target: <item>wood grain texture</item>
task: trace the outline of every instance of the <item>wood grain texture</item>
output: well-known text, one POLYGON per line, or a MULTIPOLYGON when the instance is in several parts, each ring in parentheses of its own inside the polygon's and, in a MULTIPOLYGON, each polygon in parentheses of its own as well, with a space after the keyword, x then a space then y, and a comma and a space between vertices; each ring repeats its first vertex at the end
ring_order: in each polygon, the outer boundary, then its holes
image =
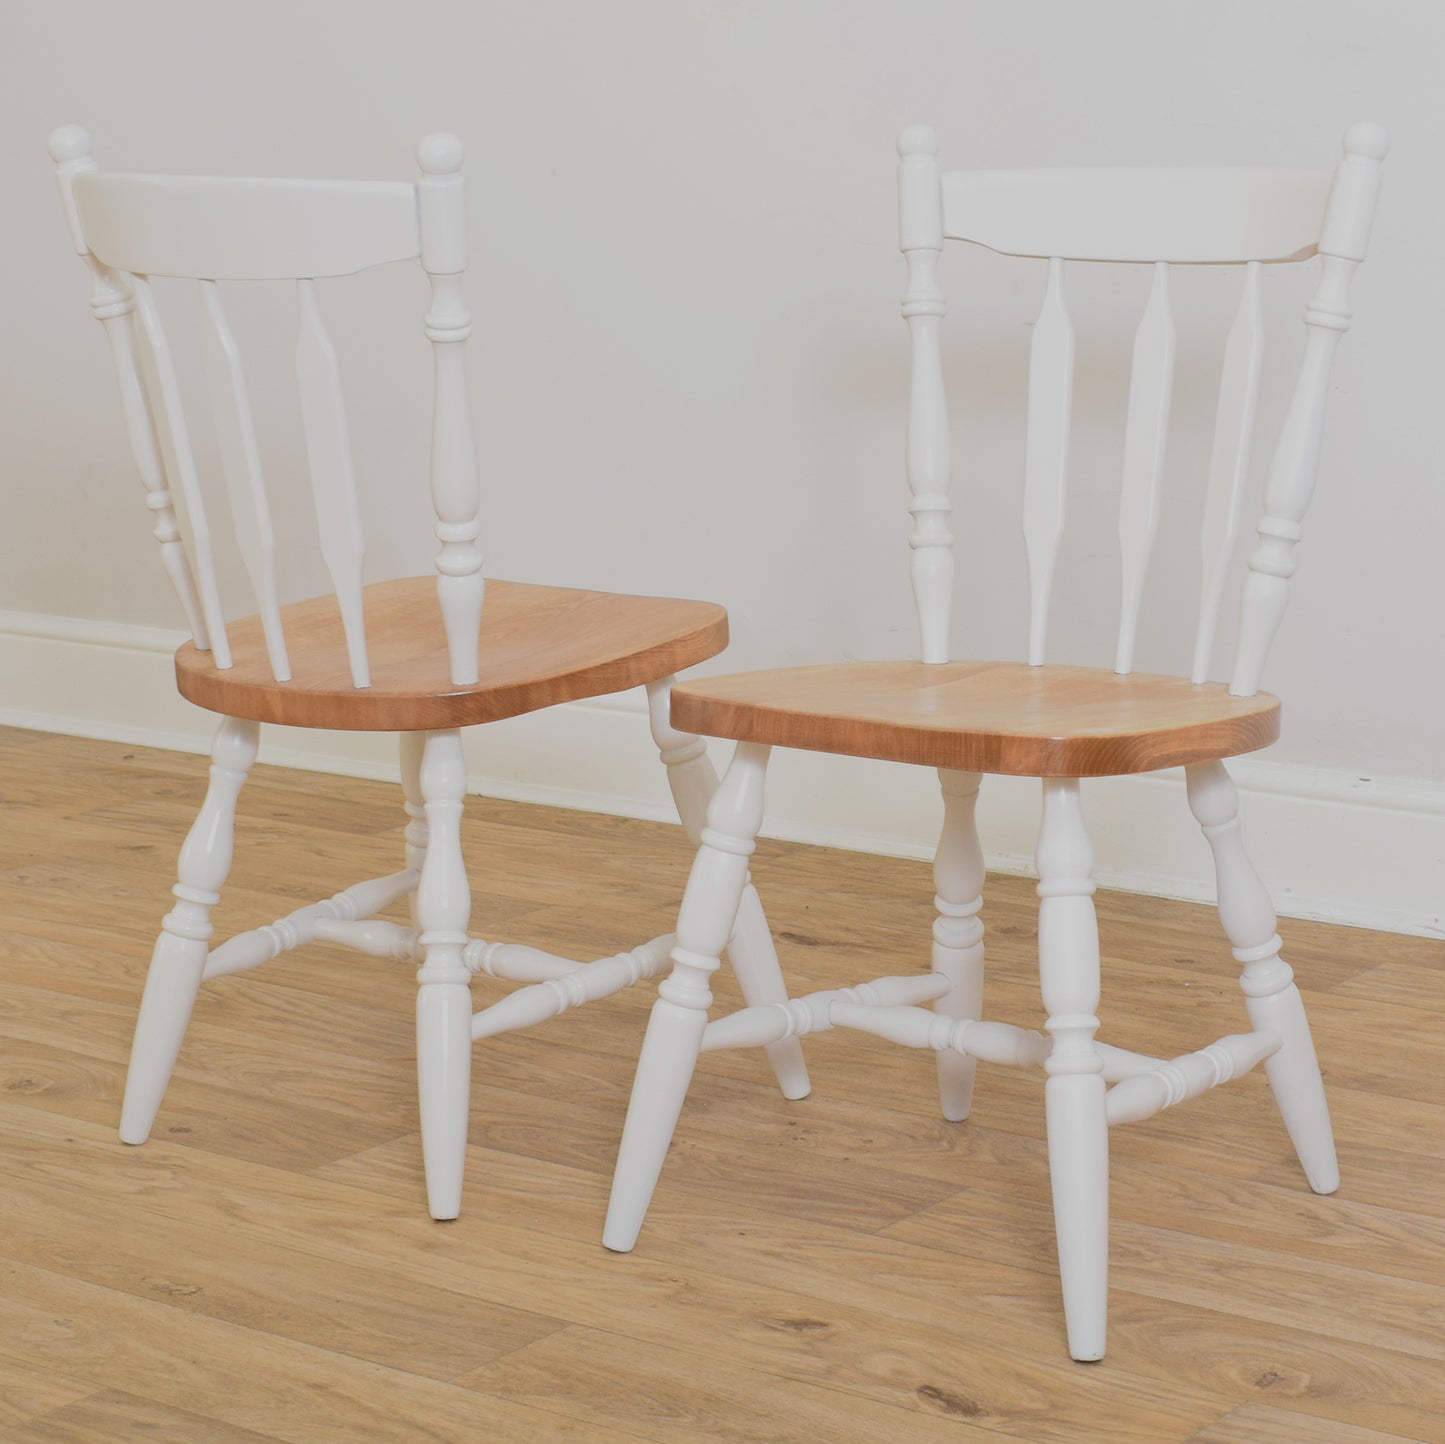
POLYGON ((673 692, 673 722, 679 728, 712 736, 975 772, 1046 777, 1082 777, 1134 773, 1233 756, 1266 746, 1279 736, 1279 701, 1272 694, 1232 698, 1222 684, 1193 684, 1182 678, 1144 674, 1122 676, 1104 670, 1069 666, 967 661, 932 665, 910 662, 860 662, 727 675, 683 682, 673 692))
POLYGON ((235 665, 221 670, 189 642, 176 653, 176 676, 181 694, 198 705, 228 715, 303 727, 407 731, 460 727, 510 717, 569 700, 621 690, 661 678, 719 653, 728 643, 725 609, 710 603, 634 596, 489 580, 479 647, 479 683, 453 686, 433 578, 412 578, 370 585, 364 592, 371 686, 360 691, 353 687, 345 637, 332 596, 283 607, 281 617, 290 648, 294 679, 284 685, 272 679, 260 619, 253 616, 228 627, 235 665))
MULTIPOLYGON (((755 1053, 705 1054, 639 1250, 623 1260, 597 1246, 609 1177, 650 992, 640 989, 477 1051, 465 1214, 445 1226, 425 1218, 412 1073, 414 968, 315 946, 203 991, 169 1096, 167 1125, 141 1150, 122 1147, 113 1135, 129 1024, 178 845, 205 784, 202 758, 0 729, 0 816, 20 819, 0 846, 0 1399, 0 1437, 23 1444, 441 1441, 970 1440, 986 1435, 1045 1444, 1445 1444, 1445 1353, 1439 1346, 1445 1254, 1445 1088, 1437 1062, 1445 943, 1285 920, 1284 941, 1307 997, 1330 1087, 1345 1182, 1333 1199, 1307 1192, 1264 1085, 1254 1077, 1112 1138, 1116 1246, 1109 1358, 1085 1369, 1063 1358, 1037 1081, 982 1064, 970 1121, 943 1123, 931 1060, 852 1032, 808 1040, 813 1096, 787 1104, 755 1053)), ((675 827, 477 799, 463 825, 480 919, 562 953, 669 928, 693 852, 675 827)), ((927 864, 763 841, 752 859, 795 993, 927 963, 933 887, 927 864)), ((221 926, 244 928, 401 856, 404 821, 395 786, 258 767, 246 797, 221 926)), ((1240 1026, 1235 970, 1210 908, 1100 891, 1104 1037, 1178 1053, 1240 1026)), ((991 1012, 1037 1026, 1036 903, 1029 879, 990 877, 986 890, 991 1012)), ((720 1011, 741 1003, 725 971, 715 983, 720 1011)))

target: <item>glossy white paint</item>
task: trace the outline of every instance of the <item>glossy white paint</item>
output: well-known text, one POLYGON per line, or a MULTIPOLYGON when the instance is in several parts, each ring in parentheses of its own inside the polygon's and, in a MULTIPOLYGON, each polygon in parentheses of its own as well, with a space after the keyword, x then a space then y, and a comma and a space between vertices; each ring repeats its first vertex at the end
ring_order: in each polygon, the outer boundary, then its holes
POLYGON ((1264 514, 1258 525, 1259 545, 1249 559, 1249 575, 1243 592, 1238 650, 1230 691, 1237 695, 1253 695, 1259 688, 1264 665, 1288 600, 1288 582, 1295 569, 1293 553, 1315 485, 1332 361, 1340 339, 1351 323, 1349 284, 1367 249, 1389 144, 1383 127, 1365 122, 1351 127, 1344 137, 1344 156, 1335 173, 1318 247, 1322 261, 1318 288, 1305 311, 1306 347, 1296 385, 1277 445, 1266 486, 1264 514))
POLYGON ((1248 262, 1240 303, 1226 342, 1204 514, 1200 530, 1202 594, 1191 679, 1198 684, 1209 680, 1218 615, 1237 541, 1255 419, 1263 357, 1263 320, 1260 295, 1261 263, 1248 262))
POLYGON ((1176 337, 1170 304, 1168 264, 1155 263, 1149 300, 1135 337, 1125 436, 1119 522, 1122 581, 1121 617, 1115 661, 1115 671, 1125 675, 1131 671, 1145 578, 1158 524, 1173 377, 1176 337))
MULTIPOLYGON (((1107 1324, 1109 1125, 1145 1119, 1265 1062, 1281 1112, 1312 1187, 1326 1193, 1338 1184, 1327 1109, 1303 1006, 1279 947, 1270 900, 1242 849, 1233 783, 1221 762, 1188 768, 1188 798, 1215 855, 1221 920, 1245 972, 1241 980, 1252 1029, 1170 1060, 1099 1043, 1100 953, 1094 904, 1093 857, 1077 778, 1045 778, 1037 855, 1040 978, 1048 1036, 982 1018, 982 855, 974 824, 978 776, 941 773, 946 819, 935 858, 936 912, 932 966, 912 994, 904 978, 768 1001, 708 1023, 709 979, 748 881, 747 861, 761 823, 768 748, 745 742, 715 796, 683 902, 672 969, 649 1021, 620 1149, 603 1243, 624 1252, 635 1244, 700 1050, 767 1045, 842 1026, 939 1053, 943 1113, 953 1119, 968 1115, 975 1058, 1044 1069, 1048 1150, 1069 1352, 1081 1362, 1104 1356, 1107 1324)), ((944 311, 936 270, 944 233, 1049 261, 1048 287, 1031 348, 1024 519, 1031 592, 1030 662, 1043 661, 1049 590, 1064 520, 1074 356, 1072 328, 1063 296, 1063 260, 1122 259, 1153 265, 1153 286, 1134 344, 1120 506, 1123 599, 1115 669, 1129 672, 1162 498, 1175 347, 1168 267, 1178 262, 1235 262, 1245 266, 1243 297, 1225 350, 1203 539, 1207 583, 1196 645, 1196 669, 1207 665, 1223 577, 1240 510, 1260 369, 1259 266, 1321 251, 1324 281, 1305 318, 1312 332, 1301 383, 1267 505, 1274 518, 1302 512, 1315 459, 1325 365, 1346 317, 1340 288, 1363 251, 1384 137, 1374 126, 1351 129, 1322 234, 1319 223, 1326 182, 1311 172, 1095 172, 943 178, 945 223, 939 227, 936 140, 928 129, 912 126, 900 136, 902 240, 910 280, 903 308, 913 341, 907 463, 918 525, 911 540, 925 662, 947 657, 947 436, 936 323, 944 311)), ((1266 517, 1251 584, 1286 574, 1272 547, 1286 523, 1266 517)), ((1259 626, 1246 597, 1245 648, 1259 626)))
POLYGON ((1064 297, 1064 262, 1057 257, 1050 259, 1046 295, 1035 326, 1030 352, 1027 443, 1024 484, 1024 532, 1029 568, 1030 596, 1029 664, 1044 663, 1049 604, 1060 539, 1065 521, 1074 364, 1074 334, 1064 297))
POLYGON ((913 519, 911 576, 921 635, 921 657, 926 664, 949 661, 949 628, 953 586, 952 538, 948 524, 950 463, 948 419, 939 346, 939 326, 947 308, 937 272, 943 240, 937 137, 922 126, 907 128, 899 138, 900 247, 907 263, 907 285, 901 308, 910 332, 911 359, 906 461, 913 519))
POLYGON ((1090 166, 1067 170, 971 170, 946 173, 942 180, 945 235, 1012 255, 1102 262, 1231 263, 1301 260, 1315 253, 1330 172, 1273 168, 1141 168, 1090 166))

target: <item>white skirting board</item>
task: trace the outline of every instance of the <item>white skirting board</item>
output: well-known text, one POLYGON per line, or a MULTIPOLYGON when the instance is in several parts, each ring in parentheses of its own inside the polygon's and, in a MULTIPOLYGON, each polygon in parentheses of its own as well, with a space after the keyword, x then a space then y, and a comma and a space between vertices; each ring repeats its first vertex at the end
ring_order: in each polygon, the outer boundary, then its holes
MULTIPOLYGON (((1426 936, 1445 936, 1445 787, 1406 779, 1369 779, 1245 758, 1230 766, 1239 783, 1250 850, 1282 914, 1426 936)), ((183 637, 167 630, 0 611, 0 723, 193 752, 206 751, 215 719, 177 697, 170 656, 183 637)), ((665 778, 650 740, 641 692, 580 702, 466 732, 470 788, 476 794, 643 818, 672 819, 665 778)), ((935 779, 927 769, 779 749, 770 772, 766 835, 813 844, 917 858, 930 857, 941 813, 935 779)), ((1102 886, 1199 901, 1213 898, 1208 851, 1187 809, 1180 771, 1085 783, 1084 798, 1102 886)), ((354 734, 274 727, 262 729, 262 762, 354 776, 396 779, 395 740, 390 734, 354 734)), ((1039 815, 1039 785, 1030 779, 985 778, 978 818, 990 868, 1028 873, 1039 815)), ((715 743, 715 761, 725 764, 728 745, 715 743)))

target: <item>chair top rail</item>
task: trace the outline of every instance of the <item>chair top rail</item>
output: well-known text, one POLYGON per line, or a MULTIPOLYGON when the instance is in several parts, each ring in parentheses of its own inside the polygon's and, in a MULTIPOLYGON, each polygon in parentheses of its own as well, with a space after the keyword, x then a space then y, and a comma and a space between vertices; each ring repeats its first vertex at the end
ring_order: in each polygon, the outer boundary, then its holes
POLYGON ((1072 169, 958 170, 941 176, 945 236, 978 244, 1000 253, 1035 258, 1124 263, 1228 264, 1301 261, 1316 253, 1332 177, 1330 170, 1235 167, 1188 168, 1089 167, 1072 169))
POLYGON ((411 183, 149 175, 87 172, 74 177, 75 200, 88 248, 102 264, 135 274, 200 279, 263 280, 345 276, 386 262, 418 258, 421 246, 416 186, 411 183))

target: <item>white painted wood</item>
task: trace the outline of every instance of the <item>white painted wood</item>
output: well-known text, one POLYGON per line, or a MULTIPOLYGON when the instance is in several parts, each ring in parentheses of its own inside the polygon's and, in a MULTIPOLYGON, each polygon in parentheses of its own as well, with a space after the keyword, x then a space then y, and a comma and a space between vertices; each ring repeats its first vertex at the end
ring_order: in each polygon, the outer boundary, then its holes
POLYGON ((748 876, 748 863, 762 819, 768 747, 744 742, 737 747, 731 765, 712 799, 680 911, 672 971, 659 988, 642 1047, 617 1162, 603 1237, 606 1248, 628 1252, 635 1244, 695 1067, 712 1001, 710 979, 732 934, 748 876))
POLYGON ((957 1021, 916 1007, 878 1007, 840 1001, 831 1008, 834 1026, 854 1028, 905 1046, 955 1053, 979 1060, 1015 1066, 1042 1066, 1050 1051, 1050 1040, 1040 1033, 1003 1023, 965 1019, 957 1021))
POLYGON ((879 978, 849 988, 822 990, 780 1003, 748 1007, 708 1023, 703 1035, 702 1052, 749 1046, 765 1046, 774 1042, 829 1030, 836 1024, 832 1009, 835 1003, 855 1003, 867 1007, 890 1006, 914 1006, 936 1000, 951 988, 950 979, 938 973, 879 978))
POLYGON ((1248 263, 1240 304, 1226 342, 1203 519, 1200 532, 1202 595, 1191 678, 1196 684, 1208 681, 1218 616, 1237 540, 1255 421, 1264 345, 1263 320, 1260 296, 1261 263, 1248 263))
MULTIPOLYGON (((671 676, 646 687, 652 733, 667 771, 670 789, 687 837, 694 845, 699 844, 709 802, 717 787, 717 776, 707 755, 706 740, 674 729, 670 722, 671 676)), ((787 1001, 787 994, 773 940, 756 890, 750 880, 744 888, 727 956, 747 1000, 762 1005, 787 1001)), ((768 1040, 766 1054, 785 1098, 804 1098, 811 1089, 801 1046, 780 1035, 778 1040, 768 1040)))
POLYGON ((476 1041, 520 1028, 533 1026, 574 1007, 609 996, 640 981, 654 977, 666 968, 677 936, 668 934, 621 954, 591 962, 559 978, 549 979, 519 989, 500 1001, 476 1013, 471 1020, 471 1037, 476 1041))
POLYGON ((424 962, 418 973, 417 1022, 418 1091, 429 1211, 435 1219, 455 1218, 460 1211, 467 1134, 471 1057, 470 972, 463 957, 471 908, 469 883, 461 848, 460 828, 466 777, 459 730, 451 729, 427 733, 419 777, 430 839, 415 902, 424 962))
POLYGON ((1095 1047, 1103 1063, 1102 1075, 1107 1083, 1115 1083, 1163 1067, 1168 1060, 1150 1055, 1143 1054, 1102 1043, 1096 1039, 1095 1047))
POLYGON ((418 882, 418 873, 408 870, 355 884, 329 898, 299 909, 269 924, 235 935, 209 953, 202 981, 250 970, 313 939, 336 940, 326 930, 329 922, 348 923, 371 916, 414 891, 418 882))
POLYGON ((123 1142, 140 1145, 148 1137, 175 1063, 206 964, 212 931, 210 912, 217 902, 231 866, 237 797, 254 762, 259 740, 259 723, 223 717, 215 732, 206 798, 181 850, 173 893, 177 901, 163 921, 150 964, 131 1050, 119 1133, 123 1142))
POLYGON ((1223 928, 1243 969, 1240 982, 1252 1028, 1280 1037, 1283 1046, 1265 1062, 1271 1089, 1312 1190, 1327 1195, 1339 1187, 1339 1172, 1327 1102, 1304 1006, 1290 967, 1279 955, 1281 947, 1273 905, 1246 852, 1240 828, 1237 790, 1225 765, 1219 761, 1186 769, 1189 804, 1213 852, 1218 883, 1218 905, 1223 928))
MULTIPOLYGON (((404 835, 406 869, 414 871, 418 879, 424 866, 429 835, 420 777, 426 734, 422 732, 399 733, 398 750, 404 809, 407 819, 404 835)), ((409 898, 409 910, 413 924, 417 924, 416 891, 414 887, 409 898)))
POLYGON ((907 127, 899 137, 900 246, 907 264, 907 283, 901 309, 910 331, 911 359, 906 459, 913 519, 911 577, 921 634, 921 655, 925 664, 949 661, 949 636, 953 581, 952 537, 948 525, 950 464, 948 421, 939 347, 939 324, 947 308, 937 273, 943 238, 936 137, 926 126, 907 127))
POLYGON ((484 596, 478 513, 480 494, 465 374, 464 345, 470 334, 470 316, 462 287, 467 259, 465 201, 461 173, 462 147, 453 135, 432 135, 422 141, 417 153, 423 174, 419 187, 422 263, 431 281, 432 296, 425 332, 432 344, 435 364, 435 398, 432 444, 431 482, 440 550, 437 559, 438 593, 447 638, 453 684, 468 685, 478 682, 478 640, 484 596))
POLYGON ((1172 389, 1176 336, 1170 303, 1168 265, 1156 263, 1148 303, 1135 337, 1125 437, 1119 520, 1122 584, 1120 625, 1114 671, 1123 674, 1130 673, 1148 564, 1157 528, 1172 389))
POLYGON ((154 518, 154 536, 160 548, 162 564, 176 594, 195 645, 202 650, 209 650, 207 629, 164 472, 159 443, 138 367, 134 329, 134 297, 125 276, 102 264, 90 251, 74 196, 74 180, 95 170, 89 133, 79 126, 65 126, 52 133, 49 149, 56 166, 57 181, 73 245, 85 261, 92 279, 91 309, 107 336, 120 390, 124 420, 132 455, 146 494, 146 503, 154 518))
POLYGON ((275 559, 276 543, 241 356, 223 308, 216 281, 202 280, 205 366, 223 471, 228 485, 235 536, 253 586, 273 674, 277 681, 290 681, 290 666, 280 618, 275 559))
POLYGON ((1345 133, 1343 158, 1336 171, 1318 248, 1322 258, 1319 286, 1305 311, 1306 345, 1301 368, 1277 444, 1266 486, 1263 516, 1258 526, 1259 544, 1249 560, 1249 571, 1242 598, 1239 642, 1230 692, 1247 696, 1258 691, 1265 662, 1283 615, 1295 566, 1293 554, 1315 486, 1331 366, 1340 339, 1351 323, 1350 282, 1367 248, 1389 143, 1383 127, 1366 123, 1353 126, 1345 133))
POLYGON ((1092 849, 1084 822, 1077 779, 1044 779, 1043 810, 1037 855, 1040 977, 1052 1047, 1046 1061, 1045 1110, 1056 1232, 1070 1355, 1080 1361, 1102 1358, 1106 1336, 1108 1245, 1108 1142, 1103 1061, 1094 1042, 1100 994, 1099 948, 1093 896, 1092 849))
POLYGON ((1331 177, 1328 171, 1263 168, 1185 168, 1081 167, 1067 170, 971 170, 946 173, 942 179, 945 234, 1010 255, 1092 261, 1198 263, 1236 263, 1300 260, 1314 254, 1331 177))
MULTIPOLYGON (((978 774, 939 770, 938 775, 944 806, 944 821, 934 861, 935 917, 932 929, 931 970, 951 980, 950 992, 933 1003, 935 1012, 951 1020, 978 1019, 982 1016, 984 977, 984 927, 979 916, 983 905, 984 863, 975 817, 981 779, 978 774)), ((942 1116, 951 1121, 962 1121, 970 1112, 975 1069, 974 1057, 965 1051, 940 1051, 937 1066, 942 1116)))
POLYGON ((1224 1037, 1198 1051, 1181 1056, 1114 1085, 1107 1095, 1107 1117, 1110 1125, 1146 1120, 1164 1109, 1200 1095, 1219 1084, 1241 1076, 1279 1050, 1281 1041, 1277 1034, 1253 1032, 1224 1037))
POLYGON ((421 248, 415 188, 405 183, 89 173, 76 182, 76 206, 92 251, 104 264, 132 273, 198 279, 288 279, 342 276, 384 263, 418 257, 421 248))
POLYGON ((201 608, 215 665, 222 669, 231 667, 231 658, 219 593, 209 523, 181 401, 178 382, 170 345, 158 312, 148 278, 138 274, 132 277, 137 317, 140 327, 139 370, 152 401, 152 411, 167 471, 174 465, 174 478, 184 499, 201 608))
POLYGON ((1030 352, 1027 437, 1024 491, 1024 530, 1029 569, 1030 605, 1029 664, 1038 666, 1044 662, 1049 604, 1060 538, 1065 519, 1074 361, 1074 335, 1063 292, 1063 261, 1051 258, 1044 304, 1035 325, 1030 352))
POLYGON ((354 686, 364 688, 370 685, 362 599, 365 545, 355 481, 338 358, 319 311, 313 280, 298 280, 299 319, 296 366, 309 465, 322 551, 340 608, 354 686))

